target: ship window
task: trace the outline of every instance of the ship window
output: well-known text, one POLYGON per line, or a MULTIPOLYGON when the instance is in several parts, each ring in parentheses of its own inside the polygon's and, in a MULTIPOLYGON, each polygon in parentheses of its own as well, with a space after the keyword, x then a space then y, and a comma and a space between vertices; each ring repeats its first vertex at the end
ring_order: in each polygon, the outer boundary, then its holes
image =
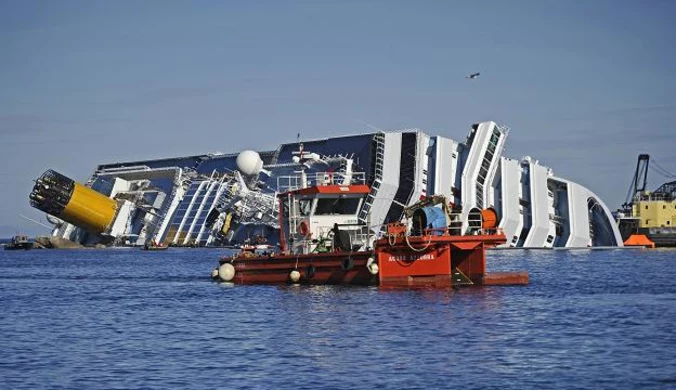
POLYGON ((666 224, 669 225, 670 225, 670 221, 666 221, 666 224))
POLYGON ((648 210, 648 205, 647 206, 646 204, 645 209, 648 210))
POLYGON ((361 198, 324 198, 322 199, 318 199, 315 215, 328 215, 337 214, 352 215, 356 214, 361 198))

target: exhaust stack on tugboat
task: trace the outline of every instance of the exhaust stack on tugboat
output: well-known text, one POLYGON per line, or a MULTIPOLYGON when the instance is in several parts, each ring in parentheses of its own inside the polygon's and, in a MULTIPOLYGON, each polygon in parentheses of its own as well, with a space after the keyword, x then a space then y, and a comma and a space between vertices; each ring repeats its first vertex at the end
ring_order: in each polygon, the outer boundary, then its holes
POLYGON ((241 284, 345 284, 396 287, 424 286, 447 287, 462 285, 522 285, 528 283, 528 272, 486 273, 485 249, 505 243, 506 239, 503 233, 495 227, 495 212, 491 210, 470 209, 469 226, 463 233, 460 217, 462 210, 454 210, 443 196, 430 196, 404 210, 405 222, 388 223, 379 239, 374 235, 368 223, 360 222, 358 216, 370 191, 363 173, 352 172, 352 161, 346 157, 341 170, 315 173, 313 178, 309 178, 304 168, 323 161, 317 154, 303 152, 301 143, 296 159, 301 168, 296 176, 278 178, 278 192, 280 224, 280 251, 276 253, 268 252, 255 245, 246 245, 236 256, 220 259, 219 267, 211 273, 216 280, 241 284))

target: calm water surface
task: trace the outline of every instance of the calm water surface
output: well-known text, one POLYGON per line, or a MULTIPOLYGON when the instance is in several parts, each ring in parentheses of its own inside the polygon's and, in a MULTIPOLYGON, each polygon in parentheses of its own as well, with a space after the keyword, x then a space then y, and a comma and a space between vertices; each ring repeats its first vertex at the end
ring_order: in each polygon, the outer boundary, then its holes
POLYGON ((222 388, 332 389, 533 388, 676 388, 676 250, 553 251, 492 251, 489 256, 489 268, 496 270, 530 270, 532 283, 526 287, 481 287, 452 290, 386 290, 358 287, 296 287, 236 286, 213 283, 209 276, 223 250, 171 249, 163 253, 126 249, 84 250, 0 251, 0 389, 103 388, 109 389, 222 388))

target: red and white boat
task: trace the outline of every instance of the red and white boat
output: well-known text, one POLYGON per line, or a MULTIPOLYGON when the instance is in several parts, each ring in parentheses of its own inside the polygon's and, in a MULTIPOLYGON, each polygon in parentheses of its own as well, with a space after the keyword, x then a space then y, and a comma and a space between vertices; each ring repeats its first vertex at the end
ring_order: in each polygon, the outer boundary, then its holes
POLYGON ((528 272, 487 273, 485 249, 507 242, 504 234, 495 227, 495 212, 491 210, 476 210, 474 214, 475 222, 463 233, 451 207, 442 196, 431 196, 405 209, 405 221, 374 227, 358 217, 370 191, 363 174, 348 172, 319 172, 311 181, 303 168, 297 177, 287 178, 287 190, 279 193, 280 244, 276 251, 258 250, 254 247, 243 247, 241 252, 232 257, 223 257, 211 275, 219 281, 243 284, 344 284, 390 286, 425 286, 446 287, 460 285, 489 285, 528 284, 528 272))

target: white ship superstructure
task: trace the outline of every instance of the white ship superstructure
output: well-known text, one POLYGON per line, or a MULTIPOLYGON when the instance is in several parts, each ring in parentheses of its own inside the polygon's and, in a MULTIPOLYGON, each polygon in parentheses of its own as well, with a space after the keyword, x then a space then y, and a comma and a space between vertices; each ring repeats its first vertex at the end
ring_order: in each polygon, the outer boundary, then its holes
MULTIPOLYGON (((124 245, 140 245, 149 240, 180 246, 202 246, 227 245, 270 236, 278 229, 280 178, 302 171, 309 182, 332 183, 334 179, 351 172, 365 172, 364 182, 371 191, 360 204, 356 223, 368 229, 377 237, 386 223, 403 220, 405 208, 429 196, 443 194, 462 234, 474 234, 475 220, 485 208, 494 210, 507 241, 505 246, 534 248, 565 247, 622 246, 622 240, 608 208, 594 193, 579 184, 554 176, 553 170, 528 157, 513 159, 503 155, 509 129, 494 122, 482 122, 472 126, 464 143, 441 136, 431 136, 420 130, 379 132, 283 144, 274 151, 247 151, 240 154, 218 154, 100 165, 87 183, 88 187, 114 200, 117 205, 114 219, 107 228, 96 232, 64 222, 54 230, 54 235, 87 244, 97 243, 106 237, 124 245), (335 172, 335 174, 317 176, 316 172, 335 172)), ((59 208, 38 207, 47 211, 59 208)))
MULTIPOLYGON (((461 218, 463 222, 462 228, 466 231, 469 227, 469 213, 474 209, 481 210, 485 208, 494 207, 494 193, 492 189, 496 171, 499 164, 508 129, 499 127, 492 121, 473 125, 465 142, 464 165, 461 178, 461 197, 462 211, 461 218)), ((443 170, 439 173, 444 174, 443 170)))

